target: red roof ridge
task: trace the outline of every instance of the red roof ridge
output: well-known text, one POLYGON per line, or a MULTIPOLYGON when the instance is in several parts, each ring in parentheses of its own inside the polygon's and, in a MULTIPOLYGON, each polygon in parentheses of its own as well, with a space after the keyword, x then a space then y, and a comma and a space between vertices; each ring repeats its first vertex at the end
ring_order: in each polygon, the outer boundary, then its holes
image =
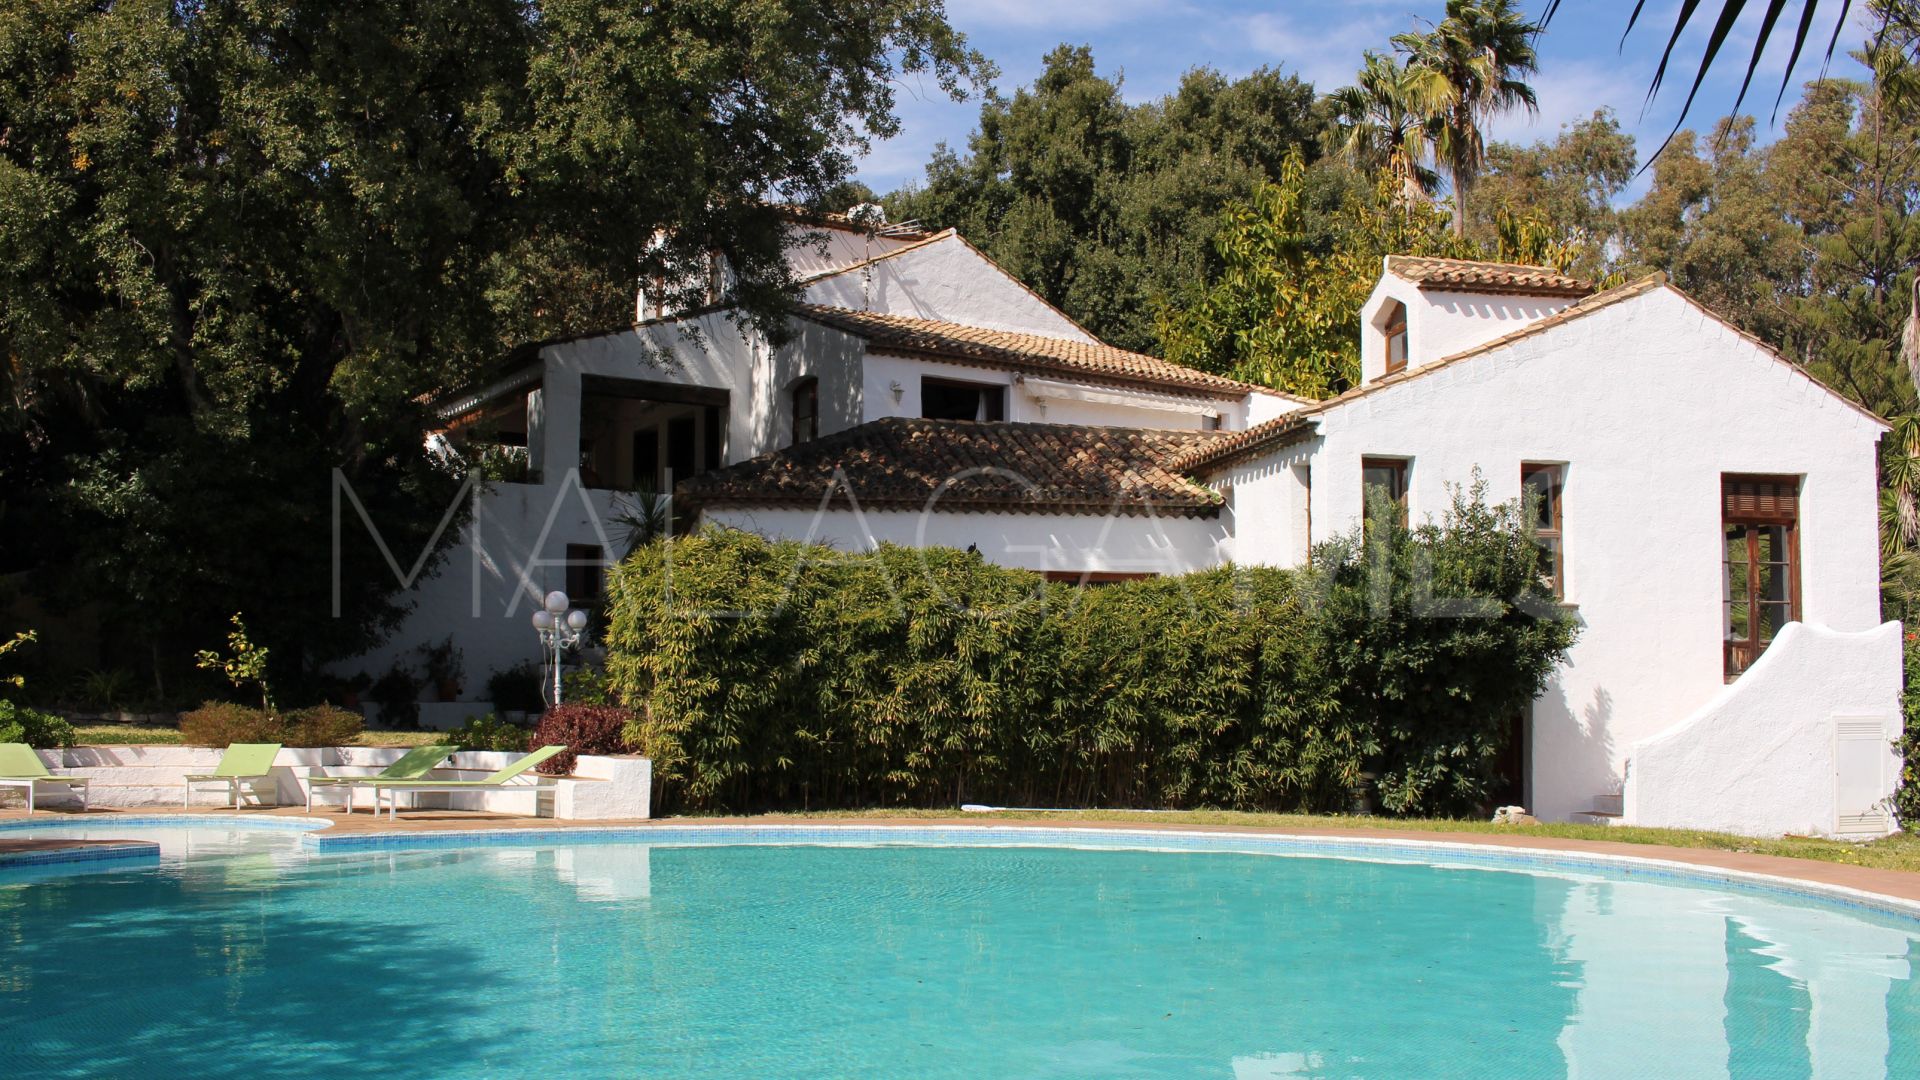
POLYGON ((1563 273, 1550 267, 1529 264, 1405 255, 1387 255, 1384 260, 1384 271, 1425 288, 1440 288, 1457 291, 1549 296, 1585 296, 1595 291, 1592 283, 1563 273))

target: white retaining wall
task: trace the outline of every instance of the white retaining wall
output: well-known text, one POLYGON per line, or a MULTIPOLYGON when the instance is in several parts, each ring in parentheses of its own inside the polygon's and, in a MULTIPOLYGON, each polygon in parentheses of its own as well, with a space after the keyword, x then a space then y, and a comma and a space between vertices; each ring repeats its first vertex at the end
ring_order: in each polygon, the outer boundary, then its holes
MULTIPOLYGON (((402 807, 419 806, 584 820, 643 819, 649 817, 651 762, 643 757, 581 755, 571 776, 559 778, 544 791, 529 784, 492 791, 404 794, 402 807)), ((96 807, 180 807, 186 775, 211 773, 221 757, 221 749, 172 746, 91 746, 37 752, 54 773, 90 778, 89 805, 96 807)), ((304 806, 310 776, 373 775, 407 752, 407 748, 282 748, 267 779, 246 785, 242 804, 304 806)), ((452 756, 449 767, 429 774, 437 779, 479 779, 521 757, 517 753, 464 751, 452 756)), ((349 791, 323 788, 314 800, 314 813, 339 813, 345 808, 349 791)), ((211 783, 195 788, 191 806, 220 806, 227 798, 226 789, 211 783)), ((78 798, 43 791, 36 803, 41 807, 76 807, 78 798)), ((355 808, 372 809, 371 788, 351 792, 355 808)), ((16 805, 1 794, 0 805, 16 805)))
POLYGON ((1683 722, 1631 746, 1623 798, 1624 823, 1644 826, 1703 829, 1753 835, 1882 836, 1895 828, 1885 809, 1901 764, 1891 744, 1901 733, 1901 626, 1890 621, 1872 630, 1850 633, 1799 623, 1788 624, 1763 655, 1739 678, 1683 722))

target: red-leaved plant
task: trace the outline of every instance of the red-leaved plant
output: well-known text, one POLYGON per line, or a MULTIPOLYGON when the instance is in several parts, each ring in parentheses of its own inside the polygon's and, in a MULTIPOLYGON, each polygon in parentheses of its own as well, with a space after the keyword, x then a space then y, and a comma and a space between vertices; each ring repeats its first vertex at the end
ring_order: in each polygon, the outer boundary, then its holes
POLYGON ((549 775, 565 775, 571 773, 579 754, 620 754, 628 751, 624 728, 634 719, 633 711, 619 706, 579 704, 562 704, 547 711, 538 724, 532 744, 537 747, 558 744, 568 746, 567 750, 542 763, 538 770, 549 775))

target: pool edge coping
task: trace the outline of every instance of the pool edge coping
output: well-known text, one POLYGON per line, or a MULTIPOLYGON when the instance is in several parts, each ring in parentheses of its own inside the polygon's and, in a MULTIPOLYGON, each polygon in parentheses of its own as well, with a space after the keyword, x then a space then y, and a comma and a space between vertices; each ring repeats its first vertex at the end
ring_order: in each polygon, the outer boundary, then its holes
MULTIPOLYGON (((890 842, 939 844, 940 833, 980 838, 1002 833, 1017 843, 981 846, 1074 847, 1073 837, 1093 835, 1136 841, 1112 850, 1244 851, 1247 844, 1275 849, 1251 854, 1338 855, 1344 853, 1412 857, 1445 855, 1518 869, 1609 869, 1793 896, 1920 921, 1920 900, 1838 883, 1657 856, 1516 844, 1462 836, 1446 839, 1289 831, 1251 826, 1141 828, 1122 824, 1043 821, 955 822, 938 820, 742 821, 696 821, 679 824, 670 819, 600 825, 581 823, 554 827, 526 826, 335 831, 333 820, 251 814, 189 811, 115 816, 111 823, 132 826, 190 827, 198 823, 297 833, 301 846, 320 853, 401 849, 480 847, 505 841, 520 846, 656 836, 662 846, 676 843, 672 834, 772 836, 766 843, 879 842, 874 836, 847 842, 846 834, 884 834, 890 842), (1189 846, 1155 845, 1155 838, 1187 841, 1189 846)), ((0 833, 38 828, 89 827, 93 822, 64 816, 39 821, 23 818, 0 822, 0 833)), ((29 864, 0 862, 0 870, 29 864)))
POLYGON ((666 823, 453 829, 357 831, 329 834, 323 829, 306 831, 302 845, 322 853, 411 848, 420 849, 488 846, 475 841, 508 841, 521 846, 654 834, 662 846, 676 844, 672 834, 774 836, 767 843, 809 843, 806 833, 830 841, 838 834, 885 832, 899 837, 903 845, 948 832, 979 837, 995 833, 1028 834, 1022 843, 984 846, 1073 847, 1072 836, 1092 834, 1141 842, 1114 850, 1238 851, 1234 845, 1263 844, 1282 850, 1248 853, 1326 855, 1314 848, 1332 848, 1354 853, 1417 855, 1443 854, 1526 869, 1527 864, 1569 870, 1597 867, 1806 898, 1920 921, 1920 900, 1829 882, 1652 856, 1458 840, 1447 840, 1236 829, 1131 828, 1124 825, 1035 822, 887 824, 851 821, 798 823, 746 822, 666 823), (1156 837, 1207 842, 1203 845, 1173 848, 1153 843, 1156 837))

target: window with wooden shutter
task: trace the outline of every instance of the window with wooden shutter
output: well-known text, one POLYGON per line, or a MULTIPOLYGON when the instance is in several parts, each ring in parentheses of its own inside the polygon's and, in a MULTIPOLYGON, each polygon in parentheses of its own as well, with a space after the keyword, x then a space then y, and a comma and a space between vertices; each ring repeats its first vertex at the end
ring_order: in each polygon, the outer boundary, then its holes
POLYGON ((1408 363, 1409 347, 1407 310, 1399 301, 1388 301, 1383 329, 1385 342, 1385 362, 1383 374, 1393 374, 1405 369, 1408 363))
POLYGON ((1801 594, 1798 556, 1799 482, 1798 477, 1725 475, 1722 484, 1723 524, 1723 622, 1725 675, 1729 682, 1751 666, 1786 623, 1800 619, 1801 594))

